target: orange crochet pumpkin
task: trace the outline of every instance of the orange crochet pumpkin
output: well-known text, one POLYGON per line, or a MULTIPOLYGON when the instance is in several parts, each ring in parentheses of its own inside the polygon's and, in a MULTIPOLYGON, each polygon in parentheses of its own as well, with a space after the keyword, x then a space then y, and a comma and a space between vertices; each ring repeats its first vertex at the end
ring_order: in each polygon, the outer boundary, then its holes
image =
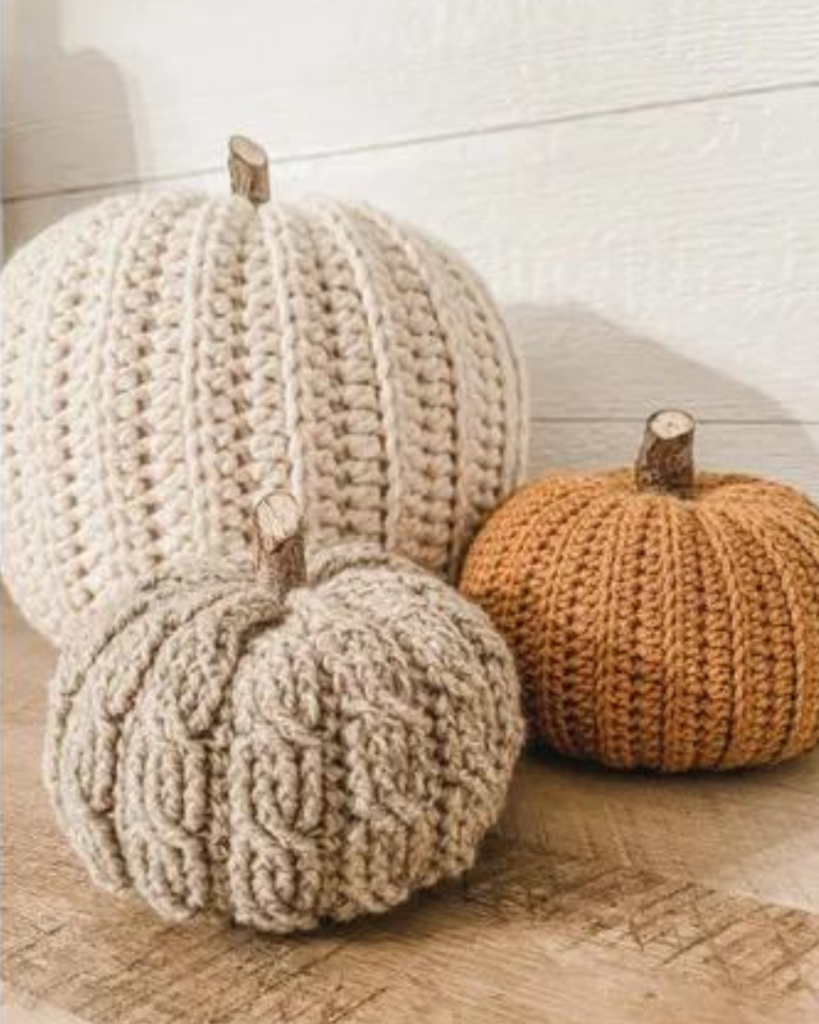
POLYGON ((743 475, 693 474, 692 457, 694 422, 686 413, 662 412, 650 418, 636 471, 550 475, 518 491, 491 517, 469 551, 461 582, 462 591, 485 608, 514 650, 526 691, 532 731, 564 753, 624 768, 648 767, 668 771, 775 763, 808 750, 819 741, 819 509, 787 486, 743 475))

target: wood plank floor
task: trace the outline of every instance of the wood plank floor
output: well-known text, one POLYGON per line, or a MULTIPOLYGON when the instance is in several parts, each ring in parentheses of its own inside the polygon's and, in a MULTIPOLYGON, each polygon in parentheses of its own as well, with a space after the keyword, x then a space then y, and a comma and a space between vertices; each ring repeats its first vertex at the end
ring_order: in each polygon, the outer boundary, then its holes
POLYGON ((466 879, 420 898, 391 915, 291 940, 210 924, 166 926, 136 902, 115 900, 92 889, 53 824, 39 773, 46 683, 55 657, 7 604, 3 608, 2 796, 3 800, 2 903, 4 1018, 10 1024, 63 1024, 80 1021, 120 1024, 299 1022, 367 1024, 470 1022, 639 1024, 643 1022, 796 1022, 819 1020, 819 754, 769 771, 673 779, 622 775, 572 765, 551 756, 531 754, 520 764, 502 826, 486 843, 479 865, 466 879))

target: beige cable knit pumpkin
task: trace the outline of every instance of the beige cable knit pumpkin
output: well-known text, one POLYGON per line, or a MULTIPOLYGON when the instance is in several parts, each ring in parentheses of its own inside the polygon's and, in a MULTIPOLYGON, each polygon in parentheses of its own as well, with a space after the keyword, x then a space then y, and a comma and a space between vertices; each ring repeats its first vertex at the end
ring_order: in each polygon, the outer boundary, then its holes
POLYGON ((139 583, 98 620, 88 612, 53 681, 45 772, 61 825, 96 882, 113 891, 135 890, 166 918, 183 919, 201 911, 219 913, 266 930, 285 932, 393 907, 417 889, 458 874, 471 864, 482 836, 499 814, 523 733, 512 657, 482 611, 433 575, 372 545, 346 545, 314 558, 308 585, 303 578, 303 555, 291 526, 280 531, 282 497, 272 525, 260 517, 259 572, 216 566, 164 571, 139 583))
MULTIPOLYGON (((245 526, 252 501, 271 484, 292 490, 309 510, 308 542, 330 543, 355 536, 452 576, 480 520, 518 482, 523 460, 522 374, 501 321, 481 281, 458 257, 417 232, 367 208, 329 201, 255 206, 248 198, 164 192, 109 199, 61 222, 16 254, 3 273, 2 406, 3 575, 18 604, 33 624, 58 643, 79 612, 109 587, 161 568, 173 557, 238 554, 246 541, 245 526)), ((255 201, 265 198, 238 174, 236 185, 255 201)))

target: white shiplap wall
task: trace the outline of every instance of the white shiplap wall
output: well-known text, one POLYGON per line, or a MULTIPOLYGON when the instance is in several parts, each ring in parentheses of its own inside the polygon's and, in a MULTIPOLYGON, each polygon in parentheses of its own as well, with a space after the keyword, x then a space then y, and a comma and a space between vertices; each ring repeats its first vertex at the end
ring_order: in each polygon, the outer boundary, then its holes
POLYGON ((701 418, 701 461, 777 475, 819 496, 819 7, 814 0, 439 0, 432 4, 403 0, 243 0, 148 0, 126 5, 103 0, 6 0, 4 7, 3 169, 7 247, 13 248, 62 214, 115 189, 176 184, 224 190, 224 139, 237 129, 265 141, 274 158, 273 187, 285 197, 320 190, 365 199, 418 223, 462 249, 488 278, 526 352, 532 380, 532 470, 551 465, 592 466, 631 460, 645 414, 661 403, 685 404, 701 418))

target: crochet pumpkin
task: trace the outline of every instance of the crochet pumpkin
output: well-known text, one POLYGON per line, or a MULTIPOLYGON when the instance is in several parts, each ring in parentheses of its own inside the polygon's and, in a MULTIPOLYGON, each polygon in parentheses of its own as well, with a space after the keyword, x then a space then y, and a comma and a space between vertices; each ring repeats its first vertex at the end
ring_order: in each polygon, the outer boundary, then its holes
POLYGON ((252 504, 271 484, 292 491, 307 509, 307 541, 324 545, 351 537, 378 544, 436 571, 453 573, 480 520, 517 482, 523 458, 520 369, 501 320, 482 282, 458 257, 415 231, 365 207, 322 200, 298 206, 267 201, 265 154, 244 139, 234 139, 231 166, 235 194, 231 198, 164 191, 109 199, 57 224, 15 255, 2 276, 3 333, 0 372, 4 522, 3 575, 19 606, 34 625, 58 643, 74 617, 110 586, 163 567, 172 556, 241 555, 252 504))
POLYGON ((52 688, 45 771, 60 824, 95 881, 115 893, 135 889, 161 916, 179 920, 200 912, 218 913, 265 930, 285 932, 393 907, 418 890, 470 867, 482 836, 499 814, 523 733, 513 659, 482 611, 427 571, 371 545, 346 545, 313 557, 308 581, 294 500, 281 494, 264 500, 257 513, 257 570, 216 565, 164 570, 118 598, 100 619, 88 612, 60 663, 52 688))
POLYGON ((533 733, 567 754, 625 768, 647 767, 669 771, 765 764, 780 761, 812 748, 819 737, 819 510, 804 497, 783 485, 743 475, 694 474, 692 462, 693 422, 686 414, 666 412, 650 418, 636 474, 627 470, 594 474, 552 474, 520 490, 491 517, 468 554, 461 584, 464 594, 482 604, 511 645, 521 672, 533 733))

